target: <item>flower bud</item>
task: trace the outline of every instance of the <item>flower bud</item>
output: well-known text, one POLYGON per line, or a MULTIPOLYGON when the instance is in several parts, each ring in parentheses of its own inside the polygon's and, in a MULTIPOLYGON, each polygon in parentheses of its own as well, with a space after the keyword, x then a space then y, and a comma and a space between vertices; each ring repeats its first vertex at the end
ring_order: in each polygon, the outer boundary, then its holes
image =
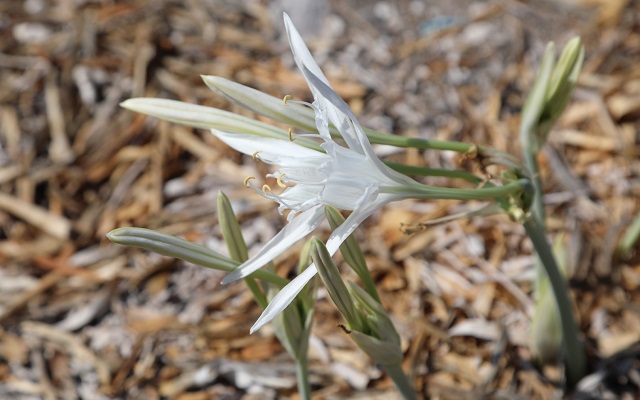
POLYGON ((311 238, 312 244, 311 255, 314 263, 318 271, 318 274, 323 282, 332 300, 347 322, 350 329, 355 330, 361 330, 362 324, 357 313, 350 294, 345 284, 340 275, 339 271, 325 245, 317 237, 311 238))
POLYGON ((240 226, 227 196, 220 190, 217 201, 219 226, 220 225, 222 235, 227 245, 231 258, 242 263, 248 259, 248 250, 241 231, 240 226))
POLYGON ((538 152, 546 140, 550 130, 563 112, 572 94, 579 75, 584 57, 584 50, 580 38, 576 37, 568 42, 557 62, 555 58, 555 47, 553 43, 549 43, 540 65, 536 79, 528 97, 522 112, 521 133, 523 137, 523 145, 529 147, 529 151, 538 152))

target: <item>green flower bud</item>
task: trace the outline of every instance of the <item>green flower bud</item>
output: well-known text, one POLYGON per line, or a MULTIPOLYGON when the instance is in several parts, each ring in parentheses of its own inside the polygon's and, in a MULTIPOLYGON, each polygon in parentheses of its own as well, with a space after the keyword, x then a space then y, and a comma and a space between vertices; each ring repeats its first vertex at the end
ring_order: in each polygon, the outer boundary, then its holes
POLYGON ((403 354, 399 345, 394 343, 378 339, 372 336, 356 331, 352 331, 350 334, 351 337, 362 350, 378 364, 384 367, 388 365, 399 365, 403 359, 403 354))
POLYGON ((576 37, 568 42, 557 62, 555 58, 555 47, 553 43, 549 43, 540 65, 536 79, 528 97, 522 112, 521 131, 524 146, 528 147, 530 151, 537 153, 546 140, 550 130, 563 112, 572 94, 579 75, 584 57, 584 50, 580 38, 576 37))
POLYGON ((223 237, 227 245, 231 258, 242 263, 248 259, 248 250, 241 231, 240 226, 227 196, 220 190, 217 200, 218 212, 218 218, 222 234, 223 237))
POLYGON ((370 296, 367 292, 354 283, 349 282, 349 289, 356 306, 356 310, 359 312, 361 320, 365 321, 365 329, 369 331, 372 335, 381 340, 395 345, 400 348, 400 338, 396 330, 387 313, 381 304, 370 296))
POLYGON ((338 269, 331 257, 323 242, 315 237, 311 239, 312 245, 311 255, 314 263, 318 271, 318 274, 323 282, 332 300, 347 322, 350 329, 355 330, 362 330, 362 325, 361 320, 357 313, 350 294, 344 282, 341 277, 338 269))

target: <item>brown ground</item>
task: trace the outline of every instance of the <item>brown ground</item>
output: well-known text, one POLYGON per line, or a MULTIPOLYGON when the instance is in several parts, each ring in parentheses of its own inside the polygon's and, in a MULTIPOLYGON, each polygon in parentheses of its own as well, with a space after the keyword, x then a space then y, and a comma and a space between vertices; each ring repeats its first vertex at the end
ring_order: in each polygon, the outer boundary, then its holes
MULTIPOLYGON (((198 0, 60 1, 1 1, 0 6, 0 389, 0 399, 297 398, 292 363, 268 327, 250 337, 247 330, 260 313, 242 284, 220 286, 221 273, 107 242, 104 234, 116 227, 134 225, 162 230, 222 250, 214 200, 221 189, 228 194, 239 214, 248 243, 254 251, 285 223, 272 204, 242 187, 242 179, 256 169, 256 163, 223 147, 209 133, 164 123, 118 108, 119 101, 136 96, 168 98, 240 111, 208 91, 199 74, 221 75, 278 96, 310 97, 280 32, 281 21, 277 7, 264 1, 198 0)), ((639 126, 640 101, 640 2, 632 0, 438 2, 371 2, 333 1, 310 14, 291 12, 335 87, 367 126, 403 135, 484 143, 519 154, 517 136, 519 112, 547 39, 563 44, 574 34, 584 37, 586 60, 574 100, 553 133, 543 158, 550 231, 567 233, 567 247, 575 264, 571 285, 594 374, 583 385, 586 398, 633 398, 640 394, 640 258, 622 260, 614 255, 620 235, 640 208, 639 126), (437 30, 437 21, 454 23, 437 30)), ((548 399, 562 397, 557 366, 535 367, 528 348, 532 276, 531 247, 521 228, 503 216, 454 222, 410 235, 400 233, 400 223, 416 223, 465 208, 451 201, 398 203, 373 217, 357 232, 384 300, 402 336, 407 368, 423 396, 435 399, 520 398, 548 399)), ((320 300, 311 353, 311 378, 316 398, 396 398, 392 385, 336 326, 341 321, 332 304, 320 300)), ((409 164, 454 167, 462 162, 457 156, 435 152, 402 151, 387 156, 409 164)), ((283 274, 295 263, 298 245, 278 263, 283 274)), ((463 167, 478 172, 472 162, 463 167)), ((432 184, 456 184, 433 179, 432 184)))

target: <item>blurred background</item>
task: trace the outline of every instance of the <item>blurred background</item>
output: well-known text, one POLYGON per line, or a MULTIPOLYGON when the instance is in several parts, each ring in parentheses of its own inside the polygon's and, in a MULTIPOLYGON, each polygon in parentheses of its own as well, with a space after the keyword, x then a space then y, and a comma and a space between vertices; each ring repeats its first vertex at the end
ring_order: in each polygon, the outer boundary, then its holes
MULTIPOLYGON (((365 126, 399 135, 485 144, 519 155, 518 131, 520 112, 547 41, 562 45, 574 35, 582 36, 587 56, 574 98, 541 155, 550 234, 563 233, 570 260, 572 292, 594 375, 584 385, 584 398, 634 398, 640 391, 640 259, 634 250, 624 258, 615 253, 622 234, 640 209, 640 133, 640 2, 633 0, 489 1, 409 1, 107 0, 1 1, 0 7, 0 397, 10 399, 239 399, 296 398, 294 366, 268 326, 252 336, 248 330, 260 312, 243 284, 220 285, 223 274, 143 251, 110 244, 104 234, 119 226, 136 226, 162 230, 225 252, 217 226, 216 197, 222 189, 231 199, 253 252, 286 224, 273 203, 242 187, 246 175, 264 176, 269 169, 227 148, 206 132, 162 122, 118 108, 118 103, 133 96, 176 99, 251 115, 210 92, 199 75, 218 75, 281 97, 311 100, 306 84, 294 65, 283 31, 282 10, 288 11, 335 89, 349 104, 365 126)), ((411 234, 401 232, 400 223, 414 224, 481 205, 446 201, 408 201, 391 205, 368 220, 357 232, 385 304, 402 336, 408 370, 422 397, 435 399, 494 398, 548 399, 561 397, 561 371, 557 365, 536 366, 528 348, 532 310, 533 258, 522 228, 504 216, 466 220, 436 226, 411 234)), ((311 347, 311 381, 317 398, 398 398, 391 383, 337 326, 342 321, 321 289, 311 347)), ((481 166, 454 153, 376 148, 387 159, 420 166, 460 168, 486 175, 481 166)), ((285 275, 297 262, 298 245, 278 260, 278 269, 285 275)), ((459 186, 442 178, 426 180, 435 185, 459 186)), ((327 226, 316 234, 327 236, 327 226)))

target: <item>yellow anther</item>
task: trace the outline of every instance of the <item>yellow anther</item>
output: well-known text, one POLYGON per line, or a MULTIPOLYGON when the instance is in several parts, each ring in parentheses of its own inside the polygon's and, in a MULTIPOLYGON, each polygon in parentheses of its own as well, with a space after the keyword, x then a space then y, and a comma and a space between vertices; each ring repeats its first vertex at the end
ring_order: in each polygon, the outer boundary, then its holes
POLYGON ((271 191, 271 189, 269 185, 265 184, 262 187, 262 191, 265 195, 268 191, 271 191))
POLYGON ((263 151, 260 150, 255 151, 252 155, 252 158, 257 161, 258 161, 258 154, 263 151))
POLYGON ((288 105, 287 101, 294 98, 292 97, 294 96, 289 95, 285 95, 283 99, 283 102, 285 106, 289 106, 288 105))
POLYGON ((289 140, 292 142, 296 139, 293 137, 293 133, 291 128, 288 129, 289 140))
POLYGON ((286 184, 282 182, 282 178, 285 176, 284 172, 277 177, 277 183, 279 187, 283 188, 287 188, 287 186, 286 184))
POLYGON ((255 177, 253 176, 249 176, 244 179, 244 185, 248 187, 249 187, 249 182, 251 179, 255 179, 255 177))

